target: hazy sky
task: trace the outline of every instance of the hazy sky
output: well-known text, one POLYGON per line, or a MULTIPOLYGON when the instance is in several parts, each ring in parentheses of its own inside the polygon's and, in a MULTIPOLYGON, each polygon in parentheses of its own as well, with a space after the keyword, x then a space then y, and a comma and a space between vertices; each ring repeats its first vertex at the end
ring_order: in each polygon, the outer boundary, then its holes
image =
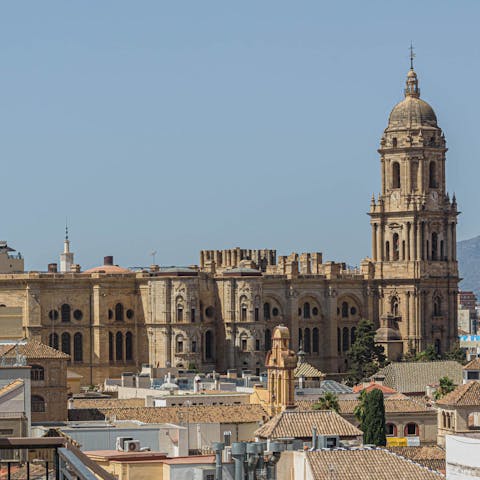
POLYGON ((104 255, 114 254, 116 263, 126 266, 149 265, 149 251, 158 250, 157 261, 163 265, 197 263, 200 248, 276 248, 279 254, 307 251, 323 251, 325 260, 346 261, 354 265, 370 253, 369 203, 372 192, 379 192, 379 157, 376 151, 391 108, 402 98, 411 39, 416 47, 416 65, 422 96, 434 107, 448 144, 447 180, 449 192, 455 191, 461 212, 458 240, 479 235, 478 186, 480 175, 480 29, 480 1, 373 2, 267 1, 100 1, 54 2, 44 1, 2 2, 0 11, 0 153, 3 169, 0 193, 4 207, 0 223, 0 236, 24 254, 28 269, 45 269, 48 262, 57 261, 62 246, 65 217, 69 219, 72 247, 83 268, 101 263, 104 255))

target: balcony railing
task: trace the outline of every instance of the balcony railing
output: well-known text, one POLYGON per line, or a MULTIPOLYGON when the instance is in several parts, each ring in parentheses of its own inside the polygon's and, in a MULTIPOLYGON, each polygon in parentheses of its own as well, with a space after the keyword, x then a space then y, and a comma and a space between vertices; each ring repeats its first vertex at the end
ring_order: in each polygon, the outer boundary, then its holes
POLYGON ((114 476, 106 471, 63 437, 52 437, 34 438, 30 437, 16 438, 0 438, 0 455, 2 459, 1 468, 2 478, 11 479, 13 475, 18 478, 18 471, 22 468, 22 478, 26 480, 37 478, 39 465, 44 467, 43 478, 59 480, 115 480, 114 476), (3 473, 6 468, 7 472, 6 478, 3 473), (33 466, 37 471, 32 473, 33 466))

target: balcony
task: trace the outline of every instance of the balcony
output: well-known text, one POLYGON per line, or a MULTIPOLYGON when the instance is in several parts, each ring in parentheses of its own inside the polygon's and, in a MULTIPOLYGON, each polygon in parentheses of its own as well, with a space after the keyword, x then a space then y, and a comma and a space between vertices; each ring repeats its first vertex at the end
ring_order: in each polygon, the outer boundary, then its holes
POLYGON ((14 477, 29 480, 35 478, 40 478, 60 480, 115 480, 114 476, 106 471, 88 457, 76 447, 62 437, 49 437, 37 438, 27 437, 21 438, 15 437, 13 438, 0 438, 1 477, 9 480, 14 477), (6 476, 3 475, 6 468, 6 476))

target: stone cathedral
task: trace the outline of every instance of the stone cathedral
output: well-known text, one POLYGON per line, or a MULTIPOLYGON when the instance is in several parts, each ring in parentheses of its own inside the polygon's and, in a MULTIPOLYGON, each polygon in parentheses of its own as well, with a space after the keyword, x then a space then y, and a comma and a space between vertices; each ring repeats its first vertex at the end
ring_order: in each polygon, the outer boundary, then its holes
POLYGON ((288 326, 291 335, 289 348, 296 350, 303 347, 307 361, 327 373, 344 372, 348 366, 346 354, 355 338, 357 325, 361 318, 372 319, 377 326, 377 341, 384 345, 390 358, 397 359, 407 352, 419 351, 432 344, 440 353, 449 350, 457 338, 457 297, 456 224, 458 212, 455 197, 450 198, 446 190, 445 165, 446 143, 433 109, 421 99, 417 76, 412 67, 407 76, 404 99, 394 107, 380 142, 381 193, 371 201, 369 214, 372 232, 372 254, 355 269, 348 269, 344 263, 323 262, 321 253, 316 252, 277 257, 276 250, 205 250, 201 252, 199 266, 166 268, 155 265, 136 271, 114 265, 113 257, 106 257, 103 265, 84 271, 74 263, 67 236, 61 260, 61 271, 52 263, 48 272, 9 273, 0 275, 0 336, 10 338, 17 334, 41 341, 71 355, 70 368, 82 375, 84 384, 99 383, 106 377, 137 369, 143 364, 223 371, 227 369, 264 371, 265 351, 271 350, 273 328, 282 324, 288 326))

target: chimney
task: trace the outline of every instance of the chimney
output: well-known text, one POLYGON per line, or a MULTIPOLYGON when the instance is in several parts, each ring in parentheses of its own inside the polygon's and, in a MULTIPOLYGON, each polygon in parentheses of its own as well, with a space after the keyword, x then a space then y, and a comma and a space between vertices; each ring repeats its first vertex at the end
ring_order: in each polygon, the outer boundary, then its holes
POLYGON ((56 273, 58 272, 57 263, 52 263, 48 264, 48 273, 56 273))
POLYGON ((104 265, 107 266, 107 265, 110 266, 114 265, 113 260, 113 256, 105 256, 104 259, 104 265))

